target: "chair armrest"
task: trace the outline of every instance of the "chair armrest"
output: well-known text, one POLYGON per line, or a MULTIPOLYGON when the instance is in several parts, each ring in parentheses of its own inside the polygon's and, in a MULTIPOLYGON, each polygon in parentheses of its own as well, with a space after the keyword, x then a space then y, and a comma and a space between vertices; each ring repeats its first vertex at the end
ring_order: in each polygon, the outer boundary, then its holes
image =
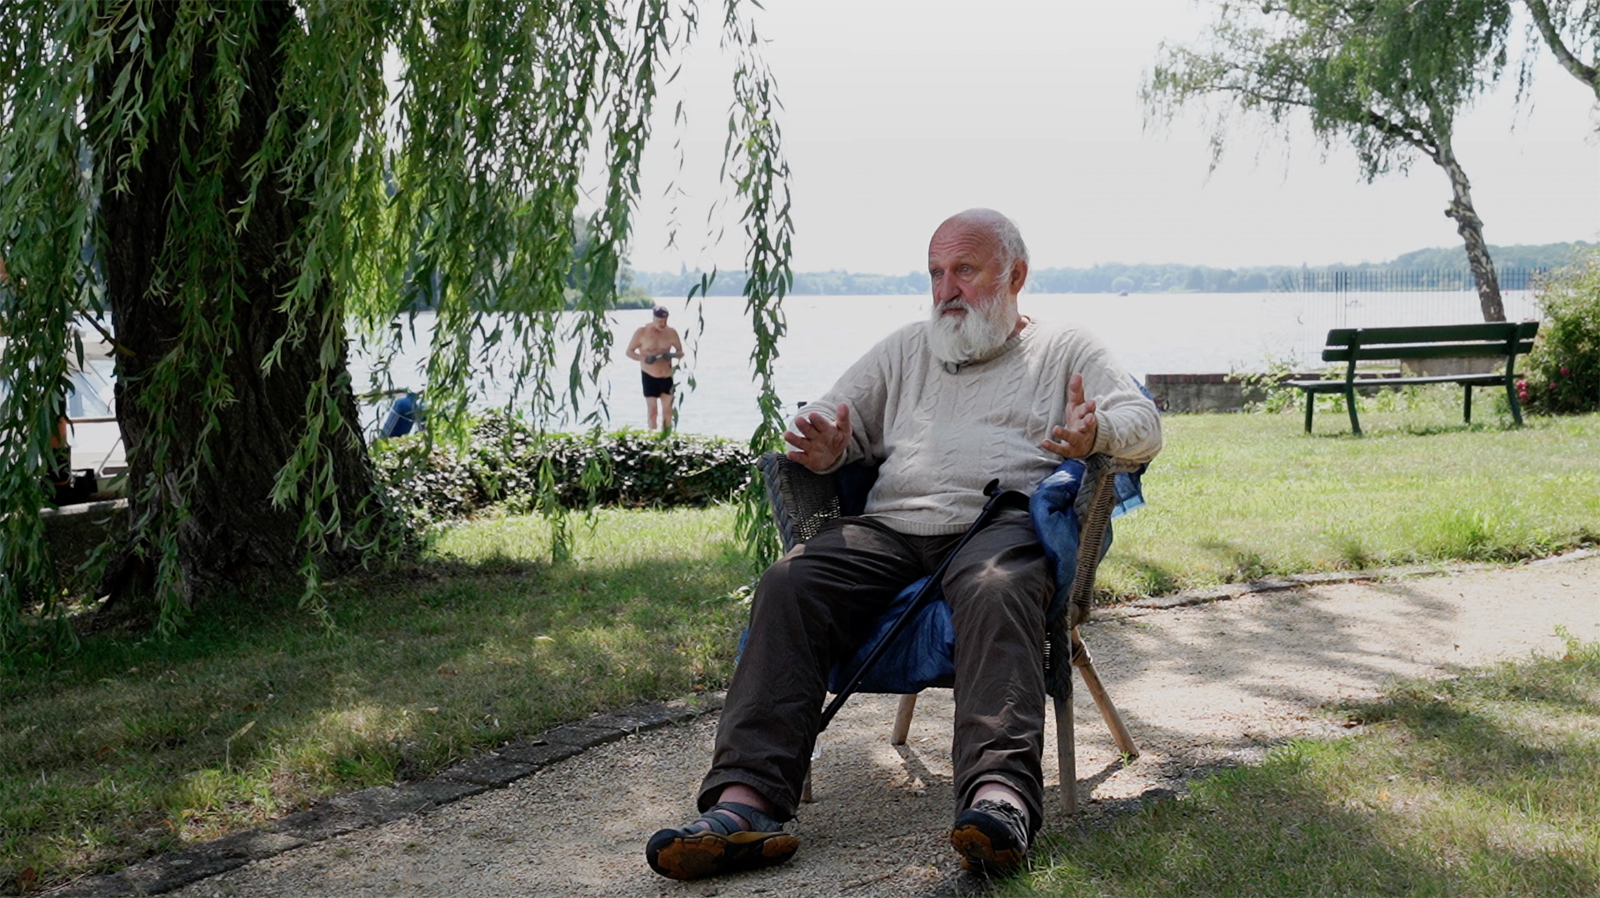
POLYGON ((763 477, 766 493, 785 552, 810 539, 827 521, 841 516, 841 504, 834 475, 817 474, 777 452, 767 452, 758 459, 757 466, 763 477))
POLYGON ((1074 579, 1069 595, 1069 628, 1074 628, 1087 619, 1092 606, 1096 573, 1109 531, 1111 512, 1116 503, 1115 474, 1136 473, 1140 468, 1139 464, 1101 454, 1095 454, 1086 459, 1085 485, 1091 491, 1083 514, 1074 579))

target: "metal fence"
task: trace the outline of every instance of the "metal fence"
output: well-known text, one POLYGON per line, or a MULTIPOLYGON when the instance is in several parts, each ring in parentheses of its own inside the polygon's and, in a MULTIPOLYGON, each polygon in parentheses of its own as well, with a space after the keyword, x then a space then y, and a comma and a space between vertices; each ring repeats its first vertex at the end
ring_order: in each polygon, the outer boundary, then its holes
MULTIPOLYGON (((1295 355, 1302 361, 1318 360, 1327 331, 1334 328, 1476 323, 1484 320, 1475 283, 1469 271, 1457 270, 1354 271, 1302 269, 1275 281, 1273 292, 1294 308, 1302 345, 1295 348, 1295 355)), ((1533 288, 1542 269, 1505 269, 1497 272, 1507 321, 1538 319, 1541 315, 1533 288)))

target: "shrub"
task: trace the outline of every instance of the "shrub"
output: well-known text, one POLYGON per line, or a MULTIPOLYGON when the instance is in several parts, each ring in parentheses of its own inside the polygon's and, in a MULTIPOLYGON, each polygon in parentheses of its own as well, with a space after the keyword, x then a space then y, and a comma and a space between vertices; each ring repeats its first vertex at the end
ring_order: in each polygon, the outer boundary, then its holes
POLYGON ((496 411, 476 420, 465 448, 438 446, 424 452, 425 437, 416 435, 378 442, 372 454, 389 502, 414 526, 468 516, 496 505, 521 514, 539 507, 543 483, 560 508, 580 509, 598 505, 637 507, 704 506, 733 499, 751 477, 754 456, 742 443, 698 435, 656 434, 627 429, 605 434, 537 433, 524 422, 496 411))
POLYGON ((1518 383, 1519 398, 1530 411, 1549 414, 1579 413, 1600 409, 1600 249, 1580 261, 1556 272, 1539 286, 1539 299, 1543 312, 1543 320, 1533 349, 1525 363, 1526 378, 1518 383))

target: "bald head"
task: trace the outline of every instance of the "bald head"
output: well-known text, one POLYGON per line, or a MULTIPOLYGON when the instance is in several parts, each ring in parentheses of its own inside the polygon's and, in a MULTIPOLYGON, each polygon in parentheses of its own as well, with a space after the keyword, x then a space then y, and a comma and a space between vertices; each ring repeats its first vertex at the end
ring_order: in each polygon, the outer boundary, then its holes
POLYGON ((1005 215, 995 210, 986 208, 972 208, 953 215, 944 221, 935 232, 934 239, 962 232, 992 240, 992 246, 1004 271, 1009 274, 1019 260, 1025 267, 1029 261, 1027 247, 1015 223, 1005 215))

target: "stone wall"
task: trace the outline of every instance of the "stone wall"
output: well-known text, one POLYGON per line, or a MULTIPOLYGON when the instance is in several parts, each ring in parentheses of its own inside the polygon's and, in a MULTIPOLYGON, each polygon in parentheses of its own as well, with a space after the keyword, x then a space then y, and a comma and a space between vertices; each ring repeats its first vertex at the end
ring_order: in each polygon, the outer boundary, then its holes
MULTIPOLYGON (((1150 374, 1145 377, 1145 384, 1160 409, 1166 413, 1240 412, 1249 403, 1258 403, 1266 399, 1266 391, 1258 384, 1247 385, 1238 376, 1231 374, 1150 374)), ((1359 395, 1370 396, 1385 388, 1384 379, 1402 376, 1402 371, 1372 372, 1356 381, 1355 390, 1359 395)), ((1319 371, 1282 375, 1281 380, 1309 380, 1324 377, 1319 371)), ((1463 373, 1452 370, 1447 373, 1463 373)))
POLYGON ((1144 383, 1160 409, 1167 413, 1232 412, 1242 411, 1247 402, 1261 402, 1265 397, 1265 391, 1255 384, 1247 388, 1243 381, 1231 374, 1149 374, 1144 383))

